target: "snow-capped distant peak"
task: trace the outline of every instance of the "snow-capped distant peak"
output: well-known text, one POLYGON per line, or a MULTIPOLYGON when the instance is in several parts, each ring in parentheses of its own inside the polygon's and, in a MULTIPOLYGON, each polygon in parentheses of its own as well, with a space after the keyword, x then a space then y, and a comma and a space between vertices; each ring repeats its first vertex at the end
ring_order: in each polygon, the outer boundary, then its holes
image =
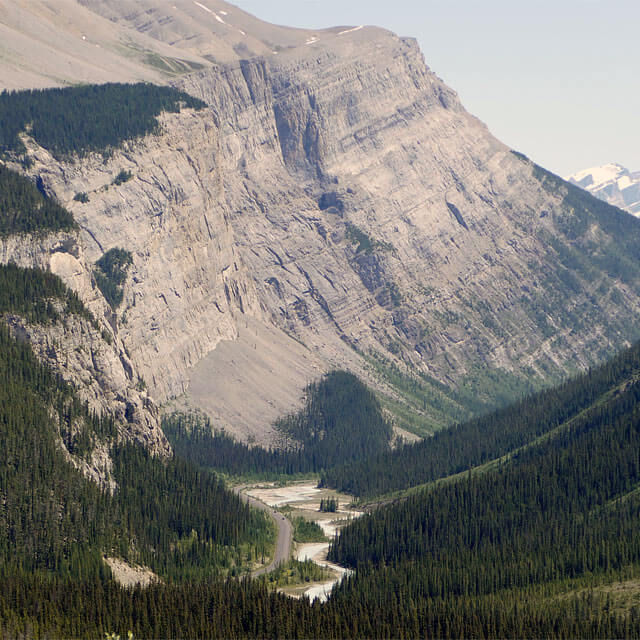
POLYGON ((567 177, 566 181, 581 187, 600 199, 640 217, 640 172, 632 173, 620 164, 610 163, 602 166, 585 169, 567 177))
POLYGON ((597 186, 602 185, 611 181, 616 180, 623 175, 628 174, 628 170, 622 166, 616 163, 610 163, 602 166, 586 169, 578 172, 566 178, 568 181, 585 186, 592 185, 597 186))

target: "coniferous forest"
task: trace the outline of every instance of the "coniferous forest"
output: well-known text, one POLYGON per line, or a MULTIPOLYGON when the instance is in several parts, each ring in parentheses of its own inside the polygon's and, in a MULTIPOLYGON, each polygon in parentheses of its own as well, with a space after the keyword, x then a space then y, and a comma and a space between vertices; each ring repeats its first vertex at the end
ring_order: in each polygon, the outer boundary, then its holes
MULTIPOLYGON (((196 414, 173 414, 162 425, 175 453, 159 458, 123 437, 124 426, 111 416, 95 413, 76 388, 40 362, 17 328, 21 322, 40 326, 63 325, 74 315, 98 330, 99 322, 72 291, 53 273, 7 264, 0 271, 0 637, 49 638, 94 637, 132 632, 136 638, 299 638, 536 637, 635 638, 640 631, 640 343, 630 347, 605 364, 508 407, 447 429, 417 444, 391 448, 392 428, 373 392, 351 372, 333 371, 306 388, 303 409, 276 422, 285 448, 269 450, 243 445, 196 414), (264 580, 248 578, 251 568, 271 553, 275 533, 272 521, 228 490, 218 472, 241 477, 314 473, 327 485, 367 500, 367 513, 344 529, 330 546, 330 559, 354 570, 323 604, 276 594, 264 580), (148 587, 120 587, 105 560, 111 557, 147 567, 157 577, 148 587), (99 452, 111 460, 101 485, 87 478, 79 468, 99 452)), ((107 153, 123 141, 157 131, 159 113, 205 105, 172 89, 138 83, 0 94, 0 150, 14 159, 24 151, 20 135, 25 132, 55 155, 78 157, 90 152, 107 153)), ((0 166, 0 236, 76 229, 73 216, 24 177, 0 166)), ((132 255, 114 248, 97 261, 95 275, 104 297, 115 308, 120 303, 132 255)), ((565 204, 586 213, 573 224, 588 224, 591 215, 624 236, 612 211, 570 188, 565 204)), ((317 524, 294 520, 296 539, 315 541, 325 538, 317 524)), ((638 266, 625 258, 607 266, 623 280, 638 277, 638 266)), ((556 178, 538 169, 536 176, 548 190, 559 189, 556 178)), ((344 502, 322 498, 320 509, 334 514, 344 502)), ((627 235, 627 250, 636 247, 637 234, 627 235)))
MULTIPOLYGON (((243 564, 240 548, 251 554, 264 553, 272 534, 265 515, 249 509, 212 474, 200 471, 178 459, 165 461, 153 457, 139 447, 118 443, 117 429, 112 418, 98 416, 77 398, 73 388, 36 360, 28 344, 18 342, 3 323, 0 327, 1 420, 3 505, 0 534, 4 569, 44 569, 79 576, 102 575, 100 554, 111 554, 149 565, 161 575, 185 576, 194 574, 215 575, 243 564), (118 488, 112 495, 85 478, 69 463, 56 441, 60 437, 69 453, 86 458, 99 441, 111 449, 113 478, 118 488)), ((21 311, 35 323, 56 320, 56 304, 71 297, 79 307, 71 312, 89 314, 55 276, 6 266, 0 272, 19 272, 11 306, 0 307, 0 311, 21 311), (24 285, 25 281, 38 283, 36 289, 24 285)))
POLYGON ((203 102, 170 87, 142 83, 134 84, 111 83, 102 85, 87 85, 61 88, 7 92, 0 93, 0 153, 19 154, 25 150, 20 134, 27 133, 40 145, 57 157, 80 156, 90 152, 102 153, 119 146, 125 141, 156 132, 158 127, 157 116, 163 112, 179 112, 182 107, 201 109, 206 106, 203 102))
POLYGON ((31 233, 41 231, 74 230, 77 226, 71 214, 54 200, 43 195, 31 181, 18 173, 0 165, 0 236, 18 233, 31 233))
POLYGON ((351 463, 372 458, 388 450, 392 434, 391 425, 384 417, 379 403, 374 394, 353 374, 343 371, 333 371, 305 388, 305 404, 301 410, 278 420, 275 426, 289 443, 288 448, 268 450, 260 447, 251 447, 237 441, 223 431, 214 431, 209 420, 203 415, 177 413, 164 419, 163 428, 177 454, 204 468, 216 469, 232 475, 265 475, 319 472, 334 465, 351 463))

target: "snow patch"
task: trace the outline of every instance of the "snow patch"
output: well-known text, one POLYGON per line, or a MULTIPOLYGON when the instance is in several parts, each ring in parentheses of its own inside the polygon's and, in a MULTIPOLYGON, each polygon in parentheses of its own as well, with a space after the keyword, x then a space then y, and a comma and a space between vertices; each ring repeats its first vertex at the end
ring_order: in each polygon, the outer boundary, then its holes
POLYGON ((593 185, 601 185, 616 179, 627 173, 627 169, 616 163, 610 163, 599 167, 593 167, 576 173, 568 177, 567 180, 570 181, 580 182, 591 175, 593 185))
POLYGON ((210 9, 201 3, 194 0, 194 4, 211 14, 215 13, 210 9))
MULTIPOLYGON (((196 0, 193 0, 195 5, 196 5, 214 16, 217 21, 221 23, 226 25, 227 23, 216 13, 209 8, 202 4, 196 0)), ((226 13, 222 12, 224 15, 228 15, 226 13)))
POLYGON ((622 190, 623 190, 634 184, 634 183, 631 178, 627 175, 623 175, 618 181, 618 187, 622 190))
POLYGON ((243 36, 246 36, 246 34, 242 29, 238 29, 239 33, 243 36))
POLYGON ((364 28, 364 25, 361 25, 356 27, 339 32, 338 35, 342 35, 358 31, 364 28))
POLYGON ((306 42, 305 43, 306 45, 310 45, 315 43, 319 41, 319 38, 315 36, 311 36, 313 37, 308 38, 306 42))

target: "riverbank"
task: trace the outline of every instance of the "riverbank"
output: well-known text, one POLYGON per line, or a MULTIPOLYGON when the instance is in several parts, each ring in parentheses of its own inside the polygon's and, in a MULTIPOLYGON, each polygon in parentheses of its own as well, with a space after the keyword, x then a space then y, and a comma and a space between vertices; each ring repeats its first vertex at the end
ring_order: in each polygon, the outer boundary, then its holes
POLYGON ((332 573, 333 578, 324 582, 281 589, 283 592, 295 597, 299 597, 304 594, 311 600, 325 601, 334 586, 351 572, 347 569, 326 560, 330 540, 351 520, 362 515, 361 511, 350 508, 353 497, 329 489, 319 488, 314 484, 306 482, 282 486, 277 486, 272 482, 243 488, 244 494, 274 509, 286 510, 292 518, 299 516, 318 524, 328 538, 327 542, 295 543, 294 558, 300 561, 310 560, 332 573), (319 510, 322 500, 336 500, 336 512, 324 512, 319 510))

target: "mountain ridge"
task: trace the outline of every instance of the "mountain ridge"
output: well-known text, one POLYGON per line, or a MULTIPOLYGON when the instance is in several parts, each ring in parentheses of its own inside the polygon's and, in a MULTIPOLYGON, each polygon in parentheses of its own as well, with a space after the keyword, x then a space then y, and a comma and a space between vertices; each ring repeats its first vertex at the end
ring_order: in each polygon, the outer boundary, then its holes
MULTIPOLYGON (((490 135, 488 128, 464 110, 456 95, 427 66, 416 42, 381 29, 335 29, 309 43, 294 29, 298 44, 277 54, 211 65, 171 79, 171 84, 208 104, 206 109, 162 114, 158 132, 124 144, 109 155, 58 160, 32 141, 27 141, 27 174, 71 210, 80 226, 86 271, 109 249, 120 247, 133 255, 122 303, 112 318, 138 375, 159 404, 186 393, 186 401, 207 411, 217 426, 264 444, 273 443, 272 421, 299 406, 303 387, 333 367, 351 370, 375 386, 391 406, 420 417, 421 425, 398 422, 424 434, 593 364, 637 337, 640 294, 632 248, 639 231, 633 220, 622 229, 605 222, 616 213, 574 199, 564 182, 552 179, 490 135), (246 374, 250 362, 261 362, 258 377, 246 374), (118 185, 120 171, 132 177, 118 185), (396 369, 408 384, 397 385, 396 369)), ((125 0, 110 6, 116 21, 143 28, 125 0)), ((211 16, 209 28, 228 28, 194 3, 176 3, 211 16)), ((174 37, 151 20, 148 31, 158 38, 174 37)), ((167 4, 149 0, 143 6, 165 11, 167 4)), ((212 2, 211 12, 229 9, 212 2)))
POLYGON ((602 166, 586 169, 567 177, 566 180, 586 190, 593 195, 598 198, 620 208, 637 217, 640 216, 640 171, 632 172, 621 165, 616 163, 610 163, 602 166))

